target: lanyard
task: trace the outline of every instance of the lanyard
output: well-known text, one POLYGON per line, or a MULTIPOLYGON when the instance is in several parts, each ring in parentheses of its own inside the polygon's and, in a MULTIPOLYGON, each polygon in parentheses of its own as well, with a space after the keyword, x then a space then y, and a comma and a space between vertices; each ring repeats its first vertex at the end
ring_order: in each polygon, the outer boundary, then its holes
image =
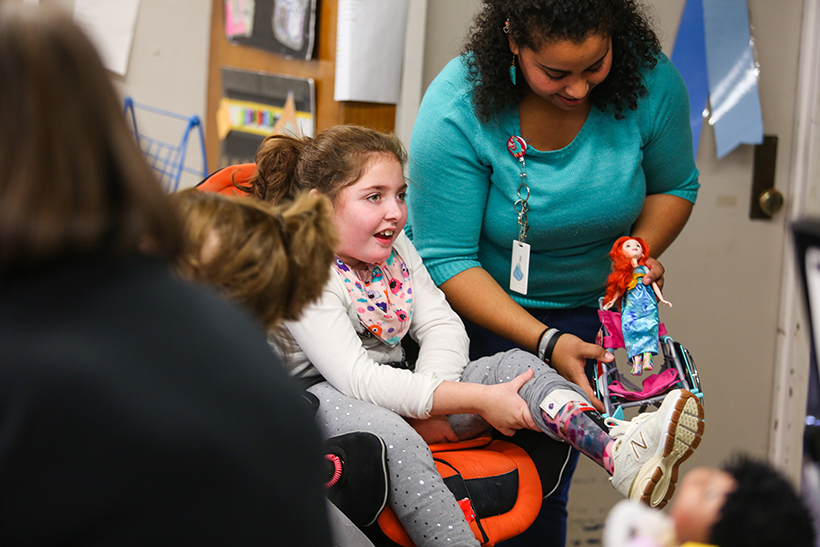
POLYGON ((522 243, 526 241, 527 233, 529 228, 528 223, 528 200, 530 195, 530 191, 527 181, 525 158, 527 147, 525 139, 519 136, 511 136, 507 142, 507 148, 511 155, 519 161, 520 167, 520 180, 517 192, 518 198, 514 204, 514 209, 517 215, 519 228, 518 239, 522 243))
POLYGON ((525 139, 519 136, 511 136, 507 142, 507 148, 511 155, 519 161, 520 171, 519 185, 517 191, 518 199, 514 202, 514 207, 518 220, 518 239, 513 241, 512 247, 510 285, 510 290, 526 296, 528 288, 528 279, 530 247, 526 242, 527 233, 529 228, 528 223, 528 200, 530 196, 530 191, 527 180, 525 157, 527 146, 525 139))

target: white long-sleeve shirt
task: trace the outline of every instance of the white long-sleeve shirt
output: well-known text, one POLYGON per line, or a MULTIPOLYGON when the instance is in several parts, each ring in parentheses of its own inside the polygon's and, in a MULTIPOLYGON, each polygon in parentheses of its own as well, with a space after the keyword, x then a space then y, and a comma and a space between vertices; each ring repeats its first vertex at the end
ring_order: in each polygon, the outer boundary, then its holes
POLYGON ((428 418, 433 402, 433 392, 442 381, 458 381, 468 361, 469 340, 461 320, 448 304, 443 293, 434 284, 419 255, 403 231, 393 244, 404 260, 411 276, 414 300, 409 334, 421 347, 414 371, 399 369, 383 364, 402 360, 401 345, 391 348, 375 337, 368 336, 360 322, 351 297, 339 275, 333 270, 320 300, 306 309, 299 321, 285 323, 298 347, 286 356, 293 375, 301 378, 322 377, 343 394, 387 408, 403 416, 417 418, 428 418))

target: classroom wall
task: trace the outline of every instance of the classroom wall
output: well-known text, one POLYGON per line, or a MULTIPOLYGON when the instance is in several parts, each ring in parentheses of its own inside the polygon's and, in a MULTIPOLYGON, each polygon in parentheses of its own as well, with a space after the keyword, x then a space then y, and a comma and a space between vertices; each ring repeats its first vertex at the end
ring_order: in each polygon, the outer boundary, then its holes
MULTIPOLYGON (((210 3, 202 0, 140 0, 134 38, 126 76, 111 73, 112 81, 122 96, 130 96, 137 102, 187 116, 196 115, 204 120, 206 100, 211 8, 210 3)), ((150 137, 177 145, 182 138, 185 122, 139 112, 138 123, 140 132, 150 137)), ((188 148, 186 165, 198 170, 202 169, 201 153, 197 145, 188 148)), ((58 5, 73 12, 75 0, 40 0, 44 4, 58 5)), ((180 187, 193 185, 203 177, 183 172, 180 187)))

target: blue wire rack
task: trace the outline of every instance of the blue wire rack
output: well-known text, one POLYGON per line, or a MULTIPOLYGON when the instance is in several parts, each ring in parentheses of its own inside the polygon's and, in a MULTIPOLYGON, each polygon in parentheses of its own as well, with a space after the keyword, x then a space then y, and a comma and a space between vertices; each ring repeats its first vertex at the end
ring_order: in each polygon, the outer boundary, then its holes
POLYGON ((206 178, 208 173, 204 139, 201 120, 197 115, 186 116, 135 102, 131 97, 124 97, 124 115, 130 118, 137 143, 145 155, 149 164, 156 173, 162 187, 169 193, 175 192, 178 188, 182 171, 196 175, 200 178, 206 178), (136 110, 141 110, 158 115, 176 119, 187 122, 180 142, 176 145, 146 136, 138 130, 136 110), (201 153, 201 170, 186 166, 186 153, 191 132, 198 130, 201 153))

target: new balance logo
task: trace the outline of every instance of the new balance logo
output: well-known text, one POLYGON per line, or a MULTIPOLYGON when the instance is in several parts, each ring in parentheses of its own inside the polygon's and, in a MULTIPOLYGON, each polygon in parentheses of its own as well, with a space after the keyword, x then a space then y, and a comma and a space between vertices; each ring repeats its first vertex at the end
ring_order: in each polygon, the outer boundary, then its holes
POLYGON ((630 445, 632 449, 635 456, 636 460, 640 460, 640 455, 637 449, 639 449, 643 452, 647 451, 648 446, 645 440, 643 435, 643 431, 639 431, 638 434, 640 437, 640 443, 636 438, 630 439, 630 445))

